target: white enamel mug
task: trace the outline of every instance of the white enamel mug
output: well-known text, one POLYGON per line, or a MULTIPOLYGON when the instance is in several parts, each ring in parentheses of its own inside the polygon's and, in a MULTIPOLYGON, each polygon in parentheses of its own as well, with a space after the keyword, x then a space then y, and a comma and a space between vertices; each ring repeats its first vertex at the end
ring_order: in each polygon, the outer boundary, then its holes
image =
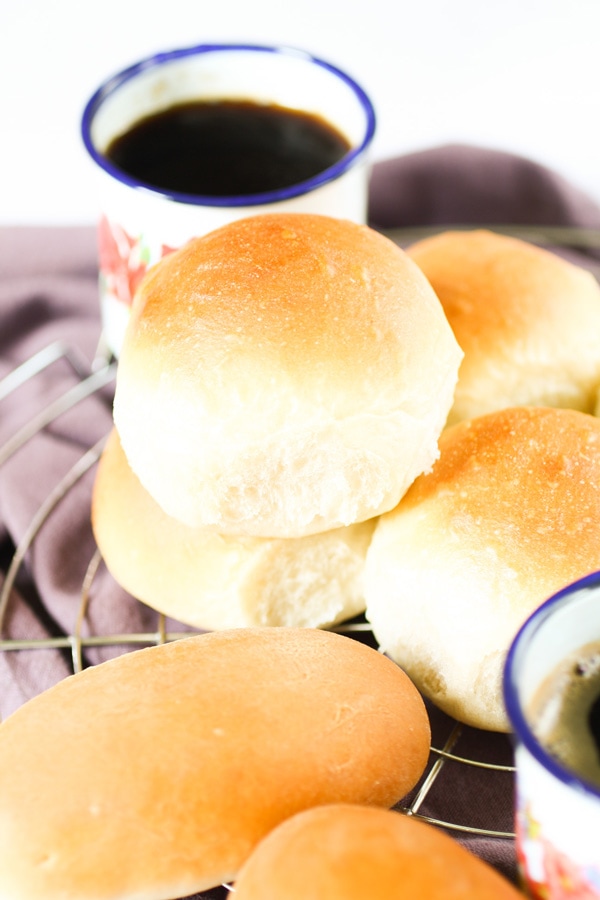
POLYGON ((319 213, 364 223, 367 211, 368 153, 375 131, 375 110, 364 90, 350 76, 329 63, 294 48, 247 45, 206 45, 173 50, 145 59, 110 78, 93 95, 82 112, 82 139, 97 171, 100 206, 99 241, 100 299, 104 336, 109 349, 118 357, 133 295, 146 270, 167 253, 189 240, 241 217, 275 210, 319 213), (346 138, 351 148, 338 162, 308 180, 285 189, 247 196, 214 197, 185 194, 157 189, 123 173, 105 157, 110 143, 140 119, 180 103, 204 99, 241 100, 272 104, 322 117, 346 138))
POLYGON ((531 703, 540 687, 562 662, 587 645, 600 640, 600 573, 595 573, 580 580, 550 598, 528 619, 514 639, 506 661, 504 676, 504 696, 507 712, 515 734, 516 782, 516 836, 518 860, 524 883, 531 896, 540 900, 600 900, 600 789, 568 769, 549 753, 537 737, 531 719, 531 703))

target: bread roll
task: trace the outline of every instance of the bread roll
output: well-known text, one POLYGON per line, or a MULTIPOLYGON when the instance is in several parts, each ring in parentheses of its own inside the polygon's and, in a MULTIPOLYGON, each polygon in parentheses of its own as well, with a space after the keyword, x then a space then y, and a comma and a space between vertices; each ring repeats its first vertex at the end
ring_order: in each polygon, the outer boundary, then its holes
POLYGON ((215 632, 129 653, 68 678, 20 708, 0 726, 0 896, 14 900, 167 900, 190 895, 233 878, 257 842, 285 818, 314 805, 339 801, 391 807, 418 781, 428 758, 429 724, 422 698, 401 670, 378 652, 350 638, 317 629, 252 628, 215 632))
POLYGON ((120 585, 151 607, 178 620, 206 630, 255 625, 276 625, 323 627, 364 612, 363 574, 366 552, 374 526, 373 520, 298 539, 275 539, 221 535, 207 529, 190 527, 168 516, 147 493, 129 467, 116 433, 113 429, 100 460, 93 492, 92 521, 95 538, 109 570, 120 585))
POLYGON ((391 241, 367 227, 322 216, 294 213, 258 215, 231 223, 169 255, 148 273, 135 300, 117 372, 114 418, 128 462, 146 489, 167 514, 193 527, 208 526, 221 533, 267 537, 299 537, 363 521, 393 507, 416 476, 430 467, 437 455, 437 439, 451 405, 461 355, 436 296, 417 266, 391 241))
POLYGON ((280 825, 261 842, 243 867, 235 886, 236 900, 354 900, 381 898, 388 900, 516 900, 523 896, 495 870, 461 846, 452 838, 433 826, 398 812, 352 805, 331 805, 312 809, 298 814, 280 825))
POLYGON ((428 278, 437 294, 464 355, 453 405, 448 420, 449 425, 502 408, 521 405, 563 407, 592 413, 600 378, 600 287, 592 274, 551 252, 520 240, 483 230, 446 232, 416 243, 407 251, 428 278))
POLYGON ((420 477, 396 508, 378 521, 367 555, 365 578, 367 617, 382 648, 405 669, 418 688, 444 711, 462 721, 484 729, 504 731, 509 728, 502 700, 501 679, 506 652, 521 623, 548 597, 571 582, 600 568, 600 419, 577 411, 541 408, 515 408, 493 413, 446 429, 440 441, 440 457, 431 474, 420 477))

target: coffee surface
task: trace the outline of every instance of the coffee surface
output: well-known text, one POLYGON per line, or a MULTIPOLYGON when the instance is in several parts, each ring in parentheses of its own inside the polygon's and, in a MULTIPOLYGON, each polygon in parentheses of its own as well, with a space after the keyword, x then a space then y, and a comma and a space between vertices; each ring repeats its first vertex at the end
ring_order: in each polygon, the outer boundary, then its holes
POLYGON ((249 101, 196 101, 173 106, 141 120, 111 142, 104 155, 121 171, 150 186, 167 191, 214 197, 242 196, 280 190, 306 181, 338 162, 351 149, 348 140, 325 120, 314 115, 269 104, 260 104, 249 101))
POLYGON ((600 788, 600 642, 594 642, 583 647, 560 664, 542 684, 529 707, 528 714, 533 730, 541 744, 559 761, 567 768, 600 788))

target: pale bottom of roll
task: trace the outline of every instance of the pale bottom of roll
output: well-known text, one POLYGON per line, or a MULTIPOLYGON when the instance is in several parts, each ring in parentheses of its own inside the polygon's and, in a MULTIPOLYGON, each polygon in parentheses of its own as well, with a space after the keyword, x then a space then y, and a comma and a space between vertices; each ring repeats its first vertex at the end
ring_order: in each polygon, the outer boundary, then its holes
POLYGON ((366 553, 374 527, 374 520, 302 538, 278 539, 224 536, 210 530, 190 527, 167 516, 145 490, 130 469, 116 432, 112 432, 100 462, 94 489, 92 521, 96 540, 110 573, 123 588, 153 608, 180 621, 208 631, 255 625, 325 627, 352 617, 364 611, 362 575, 366 553))

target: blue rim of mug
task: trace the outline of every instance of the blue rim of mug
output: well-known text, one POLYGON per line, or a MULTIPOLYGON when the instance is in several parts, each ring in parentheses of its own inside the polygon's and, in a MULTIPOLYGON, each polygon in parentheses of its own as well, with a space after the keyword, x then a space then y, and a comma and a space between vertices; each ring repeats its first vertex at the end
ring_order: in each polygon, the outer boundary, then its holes
POLYGON ((505 708, 517 742, 522 744, 536 761, 562 783, 588 795, 596 800, 600 800, 600 789, 566 768, 545 750, 536 737, 524 713, 519 697, 519 673, 524 657, 534 637, 552 615, 558 610, 570 604, 577 593, 600 587, 600 571, 586 576, 569 585, 553 595, 540 606, 523 624, 512 641, 505 663, 503 675, 503 689, 505 708))
POLYGON ((110 175, 123 184, 175 202, 216 207, 244 207, 259 206, 281 201, 305 194, 338 178, 355 164, 370 144, 375 133, 376 119, 374 108, 367 94, 354 79, 337 67, 302 50, 286 46, 234 44, 204 44, 162 52, 146 58, 124 69, 111 77, 98 88, 85 105, 81 122, 81 134, 86 150, 95 162, 110 175), (146 183, 126 174, 110 163, 102 153, 97 150, 91 138, 91 130, 94 117, 103 103, 124 84, 130 81, 142 72, 186 57, 207 53, 218 53, 225 51, 233 51, 276 54, 292 56, 321 67, 336 76, 352 90, 358 99, 365 114, 366 125, 363 140, 342 157, 339 161, 316 176, 287 188, 249 195, 216 197, 165 190, 146 183))

